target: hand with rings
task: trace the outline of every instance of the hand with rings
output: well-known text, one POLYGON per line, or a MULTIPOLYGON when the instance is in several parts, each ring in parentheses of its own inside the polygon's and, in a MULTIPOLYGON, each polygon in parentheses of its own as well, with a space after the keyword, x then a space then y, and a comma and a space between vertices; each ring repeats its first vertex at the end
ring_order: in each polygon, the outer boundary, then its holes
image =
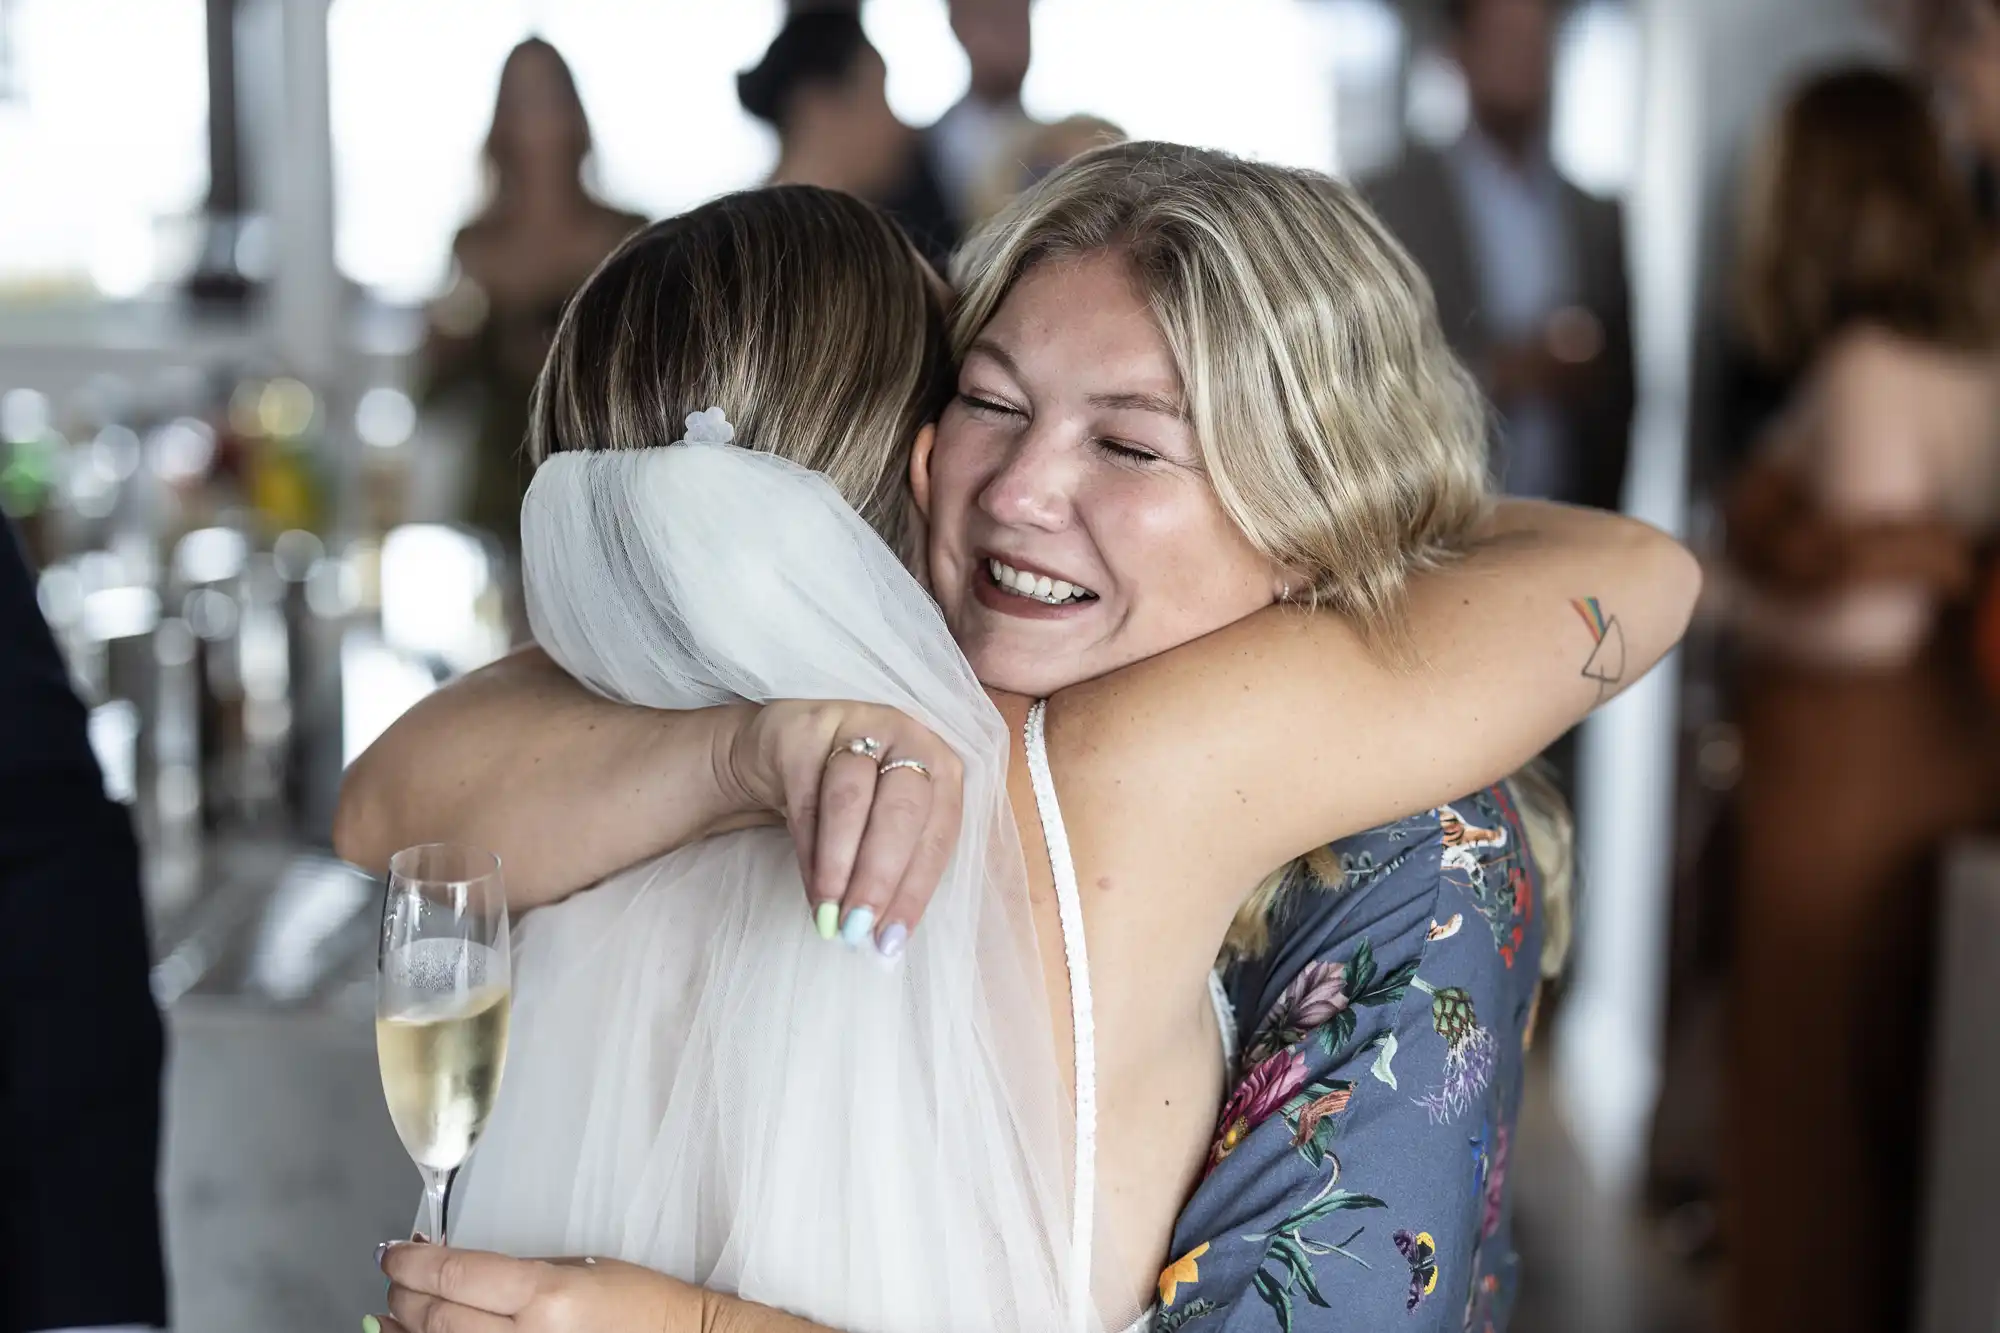
POLYGON ((945 871, 958 838, 964 772, 956 755, 934 732, 893 707, 838 701, 780 701, 764 706, 746 729, 732 761, 745 788, 767 807, 783 812, 799 857, 813 926, 823 938, 871 948, 887 959, 900 956, 945 871))

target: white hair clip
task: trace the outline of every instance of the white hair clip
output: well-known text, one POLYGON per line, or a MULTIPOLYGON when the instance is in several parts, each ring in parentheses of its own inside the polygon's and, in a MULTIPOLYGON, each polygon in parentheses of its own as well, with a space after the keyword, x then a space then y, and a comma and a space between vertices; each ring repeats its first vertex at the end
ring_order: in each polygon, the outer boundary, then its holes
POLYGON ((725 445, 733 443, 735 431, 721 408, 712 406, 704 411, 690 413, 685 419, 686 431, 682 443, 716 444, 725 445))

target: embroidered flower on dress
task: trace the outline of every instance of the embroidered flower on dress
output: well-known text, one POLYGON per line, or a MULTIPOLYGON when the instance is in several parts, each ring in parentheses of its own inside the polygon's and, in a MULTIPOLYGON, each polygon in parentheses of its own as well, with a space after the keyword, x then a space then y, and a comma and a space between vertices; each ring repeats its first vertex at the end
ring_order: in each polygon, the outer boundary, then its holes
POLYGON ((1212 1148, 1209 1169, 1219 1165, 1250 1131, 1282 1107, 1305 1083, 1308 1071, 1303 1055, 1295 1050, 1287 1050, 1264 1060, 1253 1068, 1237 1086, 1222 1114, 1218 1136, 1212 1148))
POLYGON ((1283 1048, 1299 1041, 1308 1033, 1324 1025, 1349 1006, 1346 966, 1338 962, 1316 960, 1307 964, 1287 987, 1262 1022, 1247 1055, 1253 1066, 1283 1048))
POLYGON ((1427 1109, 1434 1123, 1445 1123, 1459 1118, 1485 1090, 1492 1076, 1498 1053, 1497 1042, 1489 1030, 1479 1024, 1471 995, 1460 987, 1434 988, 1414 977, 1412 984, 1431 995, 1433 1026, 1446 1045, 1444 1077, 1438 1086, 1417 1101, 1427 1109))
POLYGON ((1211 1245, 1205 1241, 1168 1266, 1160 1273, 1158 1288, 1162 1305, 1171 1307, 1174 1303, 1181 1283, 1193 1284, 1199 1281, 1199 1272, 1197 1260, 1209 1251, 1211 1245))
POLYGON ((733 443, 735 430, 720 407, 712 407, 705 410, 691 413, 685 419, 686 432, 683 438, 683 443, 718 444, 726 445, 733 443))

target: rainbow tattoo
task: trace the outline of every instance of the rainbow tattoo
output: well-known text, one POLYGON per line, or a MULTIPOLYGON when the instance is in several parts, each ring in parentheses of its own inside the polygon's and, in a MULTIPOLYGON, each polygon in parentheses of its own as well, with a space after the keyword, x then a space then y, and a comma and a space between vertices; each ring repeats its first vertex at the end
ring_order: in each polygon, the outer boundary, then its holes
POLYGON ((1592 597, 1572 600, 1572 606, 1584 620, 1591 632, 1594 642, 1603 640, 1609 623, 1597 598, 1592 597))
POLYGON ((1586 679, 1596 682, 1599 690, 1598 703, 1602 703, 1622 682, 1625 669, 1625 645, 1622 627, 1615 616, 1607 614, 1595 596, 1573 600, 1571 604, 1585 623, 1593 642, 1592 650, 1580 673, 1586 679))

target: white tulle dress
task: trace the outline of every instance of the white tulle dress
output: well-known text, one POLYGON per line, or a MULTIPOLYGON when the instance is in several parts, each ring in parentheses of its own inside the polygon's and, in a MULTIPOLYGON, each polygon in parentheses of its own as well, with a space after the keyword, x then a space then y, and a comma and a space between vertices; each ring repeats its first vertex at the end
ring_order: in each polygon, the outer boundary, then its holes
MULTIPOLYGON (((823 478, 772 457, 722 445, 684 444, 648 451, 557 455, 539 467, 521 515, 526 596, 536 639, 573 676, 606 697, 664 709, 783 698, 849 698, 893 704, 927 723, 965 759, 965 815, 958 852, 925 918, 894 965, 817 937, 787 834, 774 828, 720 836, 631 869, 518 923, 514 1029, 498 1107, 455 1193, 453 1243, 517 1253, 613 1256, 794 1312, 848 1333, 1102 1329, 1091 1287, 1091 1102, 1076 1117, 1059 1073, 1019 847, 1004 788, 1009 737, 926 593, 823 478)), ((1078 1060, 1079 1094, 1086 1097, 1094 1068, 1078 1060)), ((1104 1309, 1116 1328, 1138 1311, 1104 1309)))

